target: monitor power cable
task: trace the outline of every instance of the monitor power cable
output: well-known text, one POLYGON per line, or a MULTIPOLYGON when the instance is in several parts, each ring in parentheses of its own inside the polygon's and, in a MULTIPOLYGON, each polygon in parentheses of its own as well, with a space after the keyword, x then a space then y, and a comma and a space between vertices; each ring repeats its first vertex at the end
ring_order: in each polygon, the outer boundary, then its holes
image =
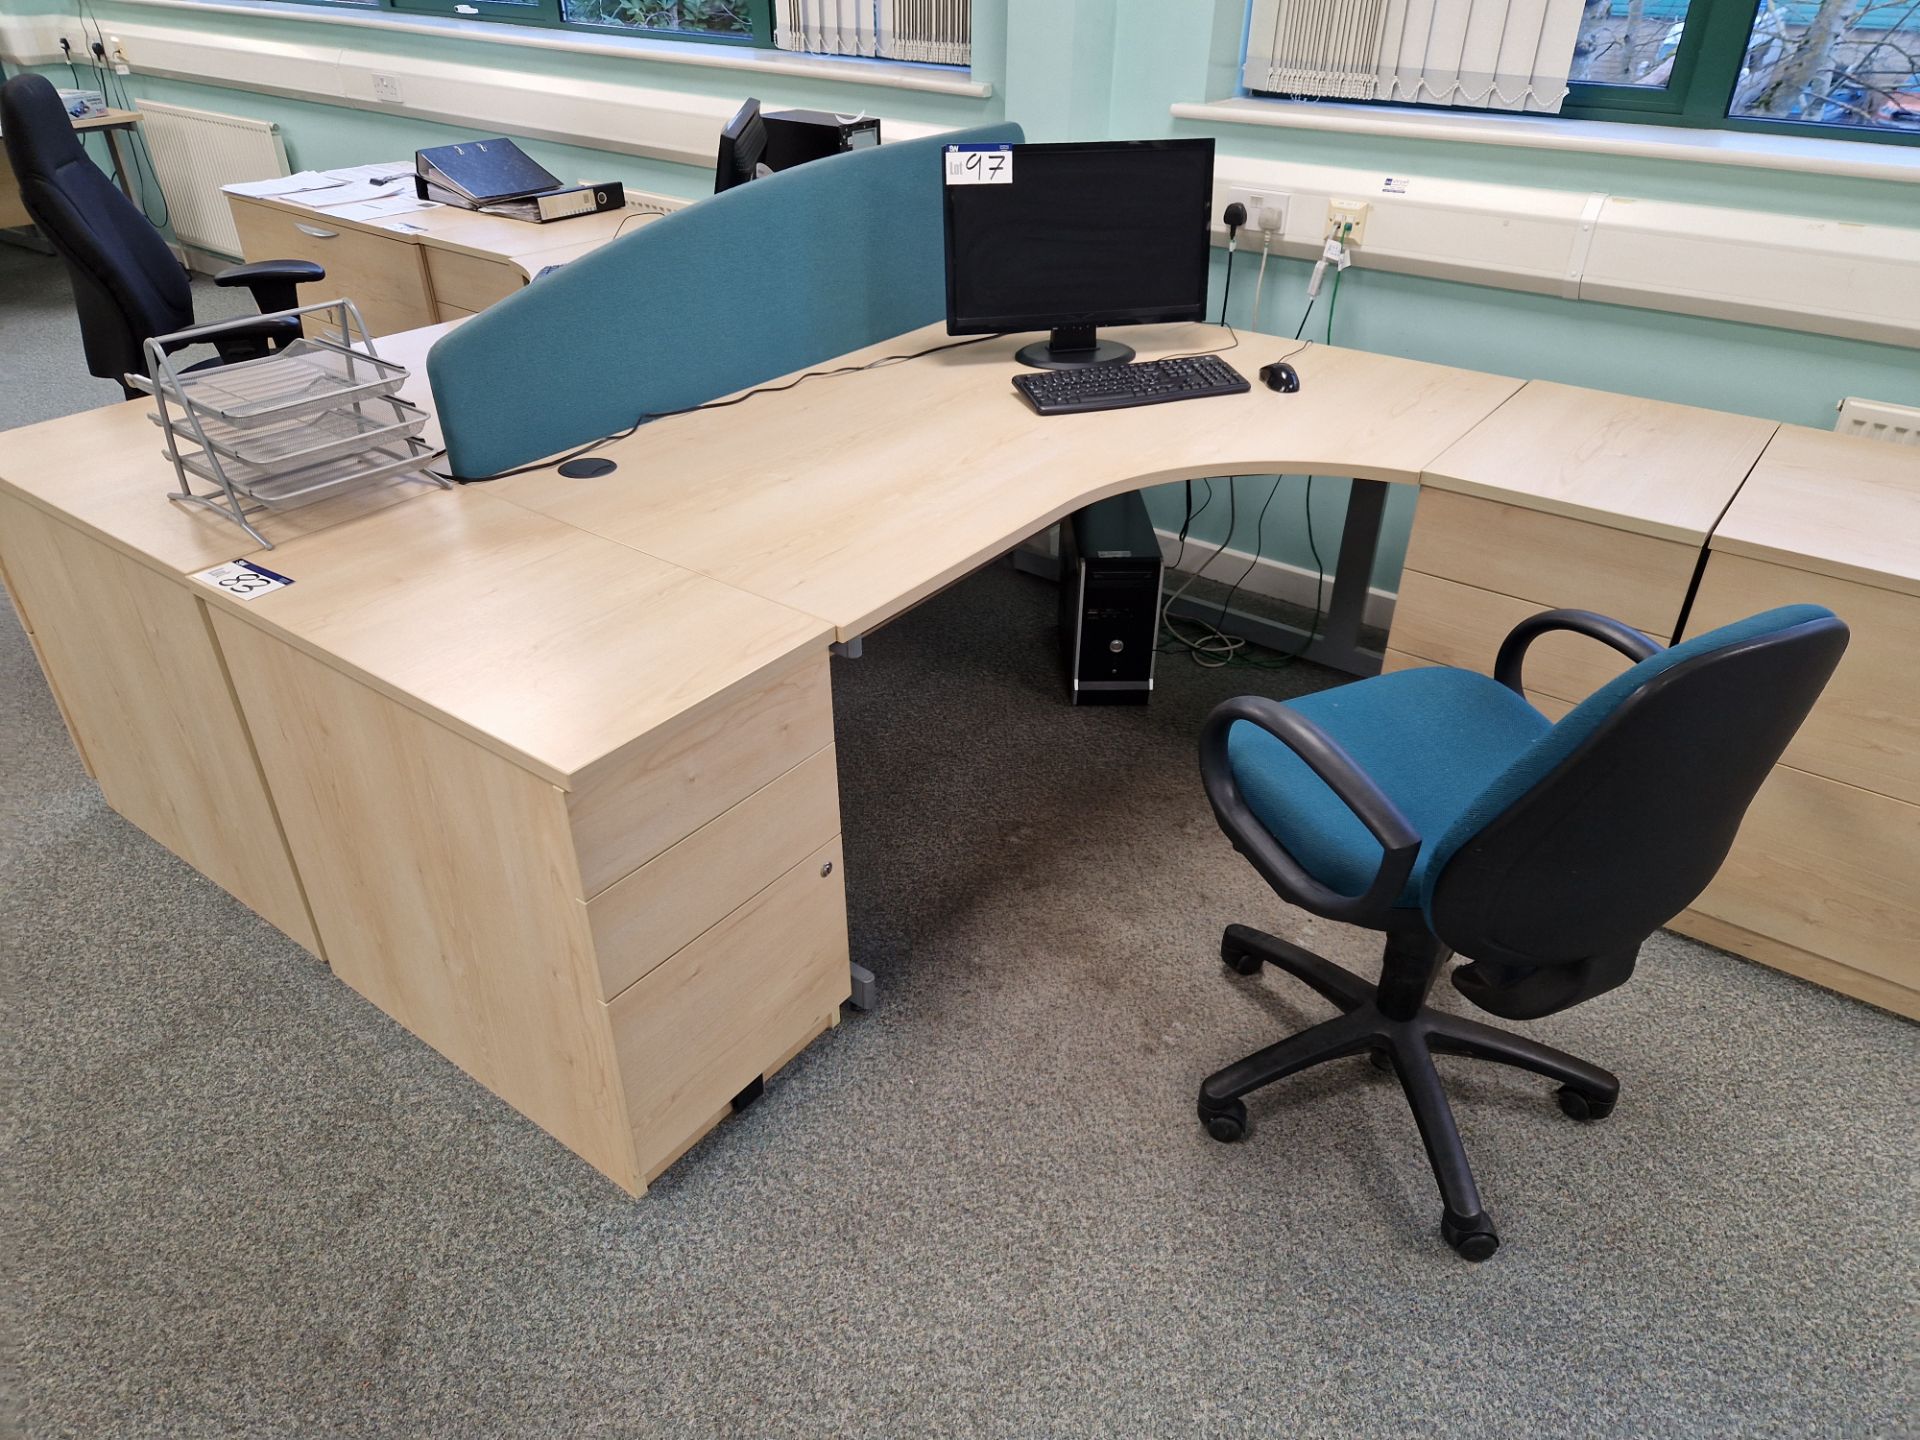
POLYGON ((426 472, 461 485, 480 484, 552 468, 584 457, 609 444, 631 437, 645 424, 670 418, 740 405, 758 396, 786 392, 809 380, 861 373, 911 361, 933 354, 1005 338, 1006 331, 942 343, 914 352, 884 356, 866 363, 805 372, 787 381, 755 387, 734 396, 665 411, 643 413, 630 425, 563 454, 481 476, 464 477, 433 471, 426 472))

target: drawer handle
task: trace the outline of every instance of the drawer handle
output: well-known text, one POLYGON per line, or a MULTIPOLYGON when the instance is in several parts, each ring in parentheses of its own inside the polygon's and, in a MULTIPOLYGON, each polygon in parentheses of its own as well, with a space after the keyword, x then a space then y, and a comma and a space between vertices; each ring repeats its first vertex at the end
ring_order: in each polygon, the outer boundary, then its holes
POLYGON ((338 238, 339 232, 318 227, 295 221, 295 228, 302 233, 314 238, 325 239, 338 238))

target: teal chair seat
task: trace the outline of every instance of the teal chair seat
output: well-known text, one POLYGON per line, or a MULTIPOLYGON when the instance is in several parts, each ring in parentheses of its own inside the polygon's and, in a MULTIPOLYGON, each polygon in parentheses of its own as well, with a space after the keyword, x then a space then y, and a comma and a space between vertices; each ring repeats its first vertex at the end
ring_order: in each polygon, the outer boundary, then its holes
MULTIPOLYGON (((1479 795, 1553 725, 1512 689, 1487 676, 1465 670, 1433 667, 1402 671, 1308 695, 1285 705, 1320 726, 1378 786, 1427 841, 1396 903, 1401 907, 1418 907, 1429 860, 1442 849, 1432 841, 1446 834, 1479 795)), ((1255 817, 1316 880, 1343 895, 1362 894, 1380 868, 1382 846, 1345 804, 1285 743, 1253 724, 1241 722, 1229 731, 1228 755, 1234 777, 1255 817)))

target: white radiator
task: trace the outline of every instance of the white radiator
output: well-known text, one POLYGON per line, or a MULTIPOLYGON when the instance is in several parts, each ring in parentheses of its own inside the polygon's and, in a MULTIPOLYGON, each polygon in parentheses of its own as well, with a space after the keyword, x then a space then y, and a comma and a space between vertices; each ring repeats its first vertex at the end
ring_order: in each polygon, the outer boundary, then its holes
POLYGON ((1835 426, 1837 432, 1910 445, 1920 446, 1920 408, 1847 396, 1840 404, 1835 426))
POLYGON ((239 259, 242 247, 222 187, 231 183, 283 176, 289 173, 284 145, 275 124, 228 115, 139 99, 143 130, 174 232, 183 245, 239 259))

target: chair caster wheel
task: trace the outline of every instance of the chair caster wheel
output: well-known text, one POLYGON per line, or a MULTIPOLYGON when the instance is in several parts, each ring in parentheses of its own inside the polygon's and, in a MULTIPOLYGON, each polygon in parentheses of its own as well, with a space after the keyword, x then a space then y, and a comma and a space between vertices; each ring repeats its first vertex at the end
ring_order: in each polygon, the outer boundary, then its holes
POLYGON ((1616 1098, 1601 1099, 1577 1090, 1569 1086, 1562 1086, 1555 1092, 1559 1107, 1566 1116, 1579 1121, 1599 1121, 1610 1115, 1616 1103, 1616 1098))
POLYGON ((1397 1074, 1390 1052, 1383 1050, 1371 1050, 1369 1054, 1369 1063, 1377 1070, 1389 1075, 1397 1074))
POLYGON ((1233 948, 1223 943, 1221 954, 1222 961, 1229 970, 1238 975, 1251 977, 1260 973, 1265 964, 1260 956, 1233 948))
POLYGON ((1210 1137, 1222 1143, 1233 1143, 1244 1139, 1247 1132, 1247 1112, 1243 1101, 1233 1100, 1218 1106, 1211 1106, 1203 1099, 1200 1106, 1200 1117, 1210 1137))
POLYGON ((1442 1226, 1443 1238, 1462 1258, 1475 1263, 1483 1262, 1492 1257, 1499 1247, 1499 1239, 1491 1220, 1484 1212, 1464 1219, 1458 1218, 1449 1210, 1443 1213, 1442 1226))

